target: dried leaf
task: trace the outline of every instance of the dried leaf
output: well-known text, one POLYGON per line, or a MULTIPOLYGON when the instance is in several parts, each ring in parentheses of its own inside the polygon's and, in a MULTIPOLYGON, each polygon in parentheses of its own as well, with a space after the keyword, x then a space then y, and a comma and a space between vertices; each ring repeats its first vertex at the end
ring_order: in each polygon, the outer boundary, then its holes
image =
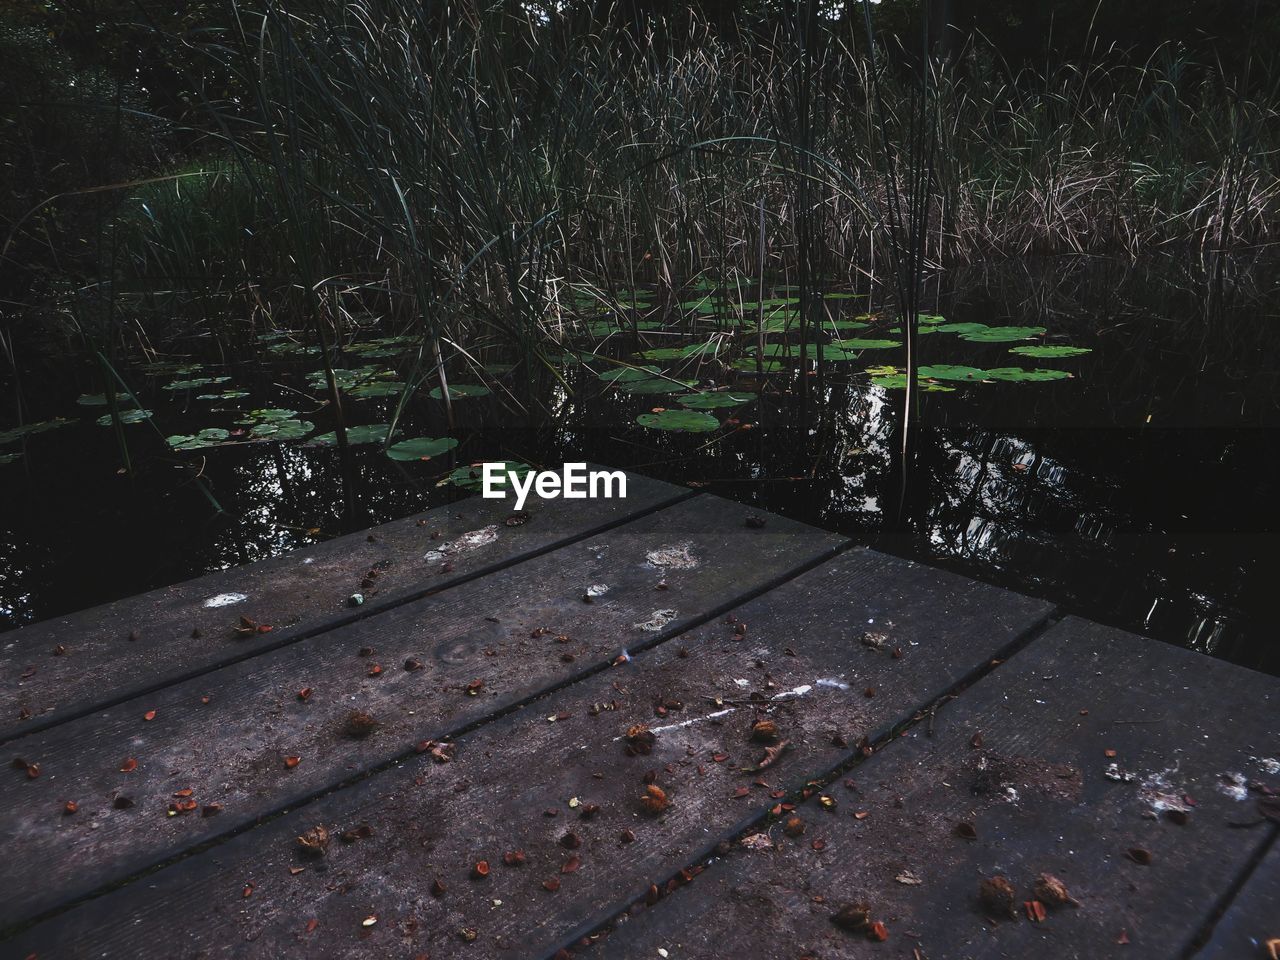
POLYGON ((776 763, 790 746, 789 740, 783 740, 772 746, 767 747, 760 761, 753 768, 748 768, 747 772, 758 772, 766 769, 776 763))
POLYGON ((572 856, 561 865, 561 874, 572 874, 578 870, 581 862, 579 856, 572 856))
POLYGON ((285 767, 290 769, 295 768, 300 762, 300 757, 296 756, 286 756, 284 760, 285 767))
POLYGON ((143 720, 148 722, 154 720, 157 714, 156 710, 152 709, 145 712, 143 716, 143 720))
POLYGON ((665 811, 668 807, 670 802, 664 790, 653 783, 646 787, 646 792, 640 803, 646 812, 656 815, 665 811))
POLYGON ((123 761, 119 772, 128 773, 135 771, 138 766, 138 761, 134 758, 128 758, 123 761))

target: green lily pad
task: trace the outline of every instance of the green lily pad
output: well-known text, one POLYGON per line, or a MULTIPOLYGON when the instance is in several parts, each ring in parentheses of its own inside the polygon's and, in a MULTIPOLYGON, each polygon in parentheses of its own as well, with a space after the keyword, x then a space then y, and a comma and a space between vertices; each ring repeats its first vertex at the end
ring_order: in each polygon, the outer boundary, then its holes
POLYGON ((1037 326, 1008 326, 1006 327, 989 327, 985 329, 961 333, 961 339, 972 342, 1007 342, 1040 336, 1046 332, 1046 328, 1037 326))
POLYGON ((719 393, 703 393, 681 398, 677 398, 683 407, 696 410, 706 410, 738 406, 752 402, 756 399, 755 394, 735 392, 730 393, 721 392, 719 393))
POLYGON ((193 435, 174 435, 166 438, 168 443, 174 450, 185 451, 201 449, 226 441, 230 438, 230 433, 223 428, 205 428, 193 435))
POLYGON ((220 377, 208 377, 174 381, 161 388, 167 391, 175 391, 192 389, 213 384, 223 383, 230 380, 230 376, 222 376, 220 377))
MULTIPOLYGON (((790 368, 779 360, 771 359, 759 361, 759 372, 764 373, 776 373, 785 371, 790 368)), ((731 365, 735 370, 751 373, 757 372, 757 361, 752 357, 736 359, 731 365)))
POLYGON ((993 368, 985 371, 986 379, 1011 382, 1040 382, 1072 378, 1072 373, 1062 370, 1040 368, 1028 370, 1017 367, 1008 368, 993 368))
POLYGON ((0 465, 3 465, 15 462, 22 458, 23 454, 19 452, 17 453, 6 453, 0 454, 0 465))
POLYGON ((68 424, 73 421, 63 418, 57 418, 50 420, 31 423, 0 432, 0 446, 23 438, 27 436, 48 431, 68 424))
POLYGON ((978 382, 985 378, 986 372, 982 369, 961 365, 937 364, 918 367, 918 377, 941 380, 970 381, 978 382))
MULTIPOLYGON (((387 437, 390 424, 366 424, 346 428, 347 442, 352 445, 358 445, 383 442, 387 437)), ((333 446, 337 444, 337 436, 335 431, 315 436, 311 439, 312 443, 323 446, 333 446)))
MULTIPOLYGON (((905 389, 907 385, 907 377, 904 372, 871 377, 871 382, 876 386, 888 389, 905 389)), ((956 388, 926 381, 918 381, 917 387, 923 392, 954 392, 956 388)))
POLYGON ((646 413, 638 416, 636 422, 647 428, 665 431, 682 432, 709 432, 719 428, 720 423, 714 416, 694 410, 665 410, 659 413, 646 413))
MULTIPOLYGON (((455 400, 464 398, 485 396, 491 393, 490 389, 482 385, 468 384, 449 384, 449 396, 451 400, 455 400)), ((443 395, 438 385, 429 392, 429 396, 435 399, 442 399, 443 395)))
POLYGON ((718 345, 717 341, 712 340, 703 343, 693 344, 678 348, 658 348, 641 352, 640 357, 651 360, 666 360, 683 359, 715 353, 718 345))
POLYGON ((372 381, 353 386, 347 392, 353 399, 385 398, 398 395, 405 389, 405 383, 398 381, 372 381))
POLYGON ((457 447, 458 441, 452 438, 413 438, 396 443, 389 447, 386 452, 390 458, 399 461, 429 460, 457 447))
MULTIPOLYGON (((478 491, 483 489, 483 480, 482 465, 475 464, 456 468, 440 483, 454 485, 467 490, 478 491)), ((508 484, 508 473, 514 472, 521 480, 534 468, 522 462, 504 461, 496 462, 501 468, 496 484, 496 489, 504 489, 508 484)))
POLYGON ((250 433, 250 439, 268 439, 280 441, 301 439, 314 430, 314 425, 311 421, 290 420, 274 420, 261 422, 254 426, 250 433))
POLYGON ((659 378, 622 383, 619 387, 629 393, 645 395, 673 393, 683 391, 694 385, 693 381, 670 380, 659 378))
POLYGON ((653 375, 658 372, 658 368, 650 365, 645 367, 615 367, 601 372, 597 374, 598 379, 608 382, 617 383, 624 383, 642 380, 651 379, 653 375))
POLYGON ((1009 352, 1018 355, 1041 359, 1049 359, 1073 357, 1092 352, 1092 348, 1062 345, 1025 345, 1011 348, 1009 352))
POLYGON ((225 390, 215 394, 202 394, 197 396, 197 399, 216 401, 224 401, 244 398, 249 396, 250 392, 246 390, 232 388, 225 390))
POLYGON ((890 349, 902 346, 900 341, 884 339, 863 339, 853 338, 834 341, 834 345, 844 350, 890 349))
POLYGON ((822 293, 822 299, 827 300, 853 299, 867 297, 865 293, 833 291, 822 293))
POLYGON ((298 412, 292 409, 280 408, 258 408, 250 411, 241 419, 235 422, 241 425, 253 425, 262 423, 281 422, 296 418, 298 412))
MULTIPOLYGON (((122 424, 134 424, 142 422, 151 418, 153 411, 136 408, 125 410, 120 412, 119 419, 122 424)), ((112 415, 109 413, 99 418, 96 422, 101 426, 108 427, 113 425, 112 415)))
POLYGON ((974 322, 958 322, 956 323, 948 323, 929 327, 929 329, 940 333, 954 333, 964 335, 975 333, 989 329, 988 325, 974 322))

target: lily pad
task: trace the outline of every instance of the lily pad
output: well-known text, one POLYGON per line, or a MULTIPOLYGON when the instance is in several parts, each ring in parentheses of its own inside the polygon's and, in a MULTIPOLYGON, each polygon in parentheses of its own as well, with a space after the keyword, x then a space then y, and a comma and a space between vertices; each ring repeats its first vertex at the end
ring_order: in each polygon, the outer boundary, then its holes
POLYGON ((0 431, 0 446, 23 438, 27 436, 44 432, 66 425, 72 421, 62 418, 56 418, 52 420, 30 423, 4 431, 0 431))
POLYGON ((6 453, 0 454, 0 465, 3 465, 15 462, 22 458, 23 454, 19 452, 17 453, 6 453))
POLYGON ((399 461, 429 460, 457 447, 458 441, 452 438, 414 438, 401 441, 389 447, 386 452, 390 458, 399 461))
MULTIPOLYGON (((454 485, 467 490, 478 491, 483 488, 483 480, 482 463, 456 468, 440 483, 454 485)), ((503 461, 495 462, 501 467, 496 485, 499 490, 507 486, 508 474, 514 472, 521 479, 534 469, 524 462, 503 461)))
POLYGON ((720 392, 718 393, 703 393, 677 399, 683 407, 696 410, 706 410, 738 406, 753 402, 756 398, 754 394, 737 392, 720 392))
MULTIPOLYGON (((489 388, 482 385, 470 384, 449 384, 449 396, 451 400, 455 400, 464 398, 485 396, 491 394, 489 388)), ((443 399, 443 393, 438 385, 429 392, 429 396, 435 399, 443 399)))
POLYGON ((900 341, 885 339, 866 339, 852 338, 833 341, 833 345, 845 350, 888 349, 902 346, 900 341))
POLYGON ((297 417, 297 411, 285 408, 258 408, 250 411, 241 419, 235 422, 241 425, 253 425, 265 423, 288 421, 297 417))
MULTIPOLYGON (((776 373, 785 371, 789 369, 787 365, 778 360, 772 359, 766 359, 759 362, 759 372, 764 373, 776 373)), ((757 361, 752 357, 736 359, 731 365, 735 370, 751 373, 757 372, 757 361)))
POLYGON ((197 399, 216 401, 224 401, 244 398, 250 395, 250 391, 234 388, 225 390, 215 394, 202 394, 197 396, 197 399))
POLYGON ((1039 368, 1028 370, 1017 367, 993 368, 985 371, 986 379, 1011 382, 1040 382, 1072 378, 1072 373, 1063 370, 1039 368))
POLYGON ((964 335, 975 333, 990 329, 988 325, 974 322, 958 322, 956 323, 948 323, 932 326, 928 329, 941 333, 954 333, 964 335))
POLYGON ((614 367, 596 374, 599 380, 615 383, 624 383, 642 380, 651 379, 653 375, 658 372, 658 368, 650 365, 645 367, 614 367))
POLYGON ((694 385, 694 381, 683 381, 654 378, 620 384, 621 389, 629 393, 646 395, 672 393, 683 391, 694 385))
POLYGON ((966 381, 979 382, 985 378, 986 372, 979 368, 960 365, 938 364, 918 367, 918 377, 941 380, 966 381))
POLYGON ((688 345, 680 348, 660 348, 644 351, 639 355, 645 359, 656 360, 665 360, 682 359, 710 354, 714 354, 718 346, 717 341, 712 340, 702 343, 688 345))
MULTIPOLYGON (((121 423, 126 425, 139 423, 151 418, 153 411, 136 408, 121 411, 119 417, 121 423)), ((101 426, 108 427, 113 425, 112 415, 109 413, 99 418, 96 422, 101 426)))
POLYGON ((1009 352, 1018 355, 1041 359, 1051 359, 1073 357, 1093 352, 1091 348, 1063 345, 1025 345, 1011 348, 1009 352))
POLYGON ((166 438, 169 445, 175 450, 184 451, 202 449, 225 441, 230 438, 230 433, 223 428, 205 428, 193 435, 174 435, 166 438))
POLYGON ((713 431, 719 428, 720 423, 714 416, 694 410, 665 410, 658 413, 646 413, 638 416, 636 422, 645 427, 663 431, 700 433, 713 431))
POLYGON ((261 422, 254 426, 250 433, 250 439, 268 439, 280 441, 301 439, 314 430, 314 425, 311 421, 290 420, 274 420, 261 422))
POLYGON ((352 387, 347 391, 352 398, 359 399, 382 398, 397 396, 404 390, 405 384, 399 381, 374 381, 360 384, 352 387))
MULTIPOLYGON (((358 445, 383 442, 387 437, 390 424, 367 424, 346 428, 347 442, 352 445, 358 445)), ((315 436, 311 439, 312 443, 324 446, 333 446, 337 444, 337 436, 335 431, 315 436)))
POLYGON ((188 390, 213 384, 223 383, 230 380, 230 376, 222 376, 220 377, 208 377, 174 381, 161 388, 168 391, 188 390))
MULTIPOLYGON (((907 385, 907 377, 905 373, 893 373, 884 375, 873 376, 871 382, 876 386, 888 389, 905 389, 907 385)), ((954 392, 955 388, 941 384, 924 381, 918 381, 918 388, 923 392, 954 392)))
POLYGON ((972 342, 1007 342, 1040 336, 1046 332, 1046 328, 1037 326, 1008 326, 1006 327, 989 327, 985 329, 961 333, 961 339, 972 342))

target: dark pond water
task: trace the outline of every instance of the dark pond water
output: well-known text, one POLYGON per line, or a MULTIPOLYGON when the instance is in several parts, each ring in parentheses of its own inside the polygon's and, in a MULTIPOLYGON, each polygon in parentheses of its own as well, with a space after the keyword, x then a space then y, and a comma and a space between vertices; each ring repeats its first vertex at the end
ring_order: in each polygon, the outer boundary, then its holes
MULTIPOLYGON (((861 542, 1061 602, 1074 612, 1272 672, 1280 672, 1280 645, 1273 631, 1280 406, 1280 273, 1273 265, 1232 265, 1219 298, 1200 266, 1170 259, 1140 263, 1074 258, 965 268, 930 282, 928 308, 955 323, 1043 326, 1048 333, 1033 341, 973 343, 945 333, 921 338, 924 364, 1060 369, 1073 376, 1046 382, 939 382, 956 390, 923 395, 918 456, 907 501, 900 511, 890 443, 903 393, 871 384, 863 368, 897 362, 900 350, 865 350, 854 362, 832 363, 802 402, 791 371, 767 377, 762 388, 749 373, 706 364, 696 374, 761 393, 752 405, 709 412, 753 427, 700 434, 663 433, 638 426, 636 415, 675 403, 670 395, 633 395, 609 388, 588 371, 568 371, 574 394, 550 387, 544 397, 556 411, 515 428, 492 396, 458 401, 457 451, 428 462, 394 462, 372 445, 352 449, 353 526, 382 522, 467 494, 439 481, 457 463, 499 458, 547 465, 583 459, 632 469, 845 533, 861 542), (1058 360, 1010 356, 1022 343, 1088 346, 1090 353, 1058 360)), ((33 420, 65 415, 77 422, 0 449, 26 455, 0 467, 0 625, 11 627, 267 556, 344 532, 342 471, 336 450, 303 441, 243 443, 178 454, 160 436, 234 425, 237 415, 188 391, 162 391, 175 375, 134 377, 161 433, 144 424, 127 427, 135 476, 123 476, 113 431, 95 424, 103 409, 76 406, 77 395, 103 390, 87 365, 80 373, 48 358, 18 356, 20 383, 33 420)), ((324 432, 327 414, 304 378, 313 362, 213 368, 250 394, 229 407, 289 407, 324 432)), ((445 436, 442 404, 423 395, 414 399, 408 435, 445 436)), ((348 404, 353 422, 384 421, 391 401, 374 398, 348 404)), ((628 356, 635 342, 616 336, 606 349, 628 356)), ((847 336, 893 337, 873 326, 847 336)), ((652 335, 649 347, 684 343, 652 335)), ((0 428, 13 423, 11 403, 0 428)))

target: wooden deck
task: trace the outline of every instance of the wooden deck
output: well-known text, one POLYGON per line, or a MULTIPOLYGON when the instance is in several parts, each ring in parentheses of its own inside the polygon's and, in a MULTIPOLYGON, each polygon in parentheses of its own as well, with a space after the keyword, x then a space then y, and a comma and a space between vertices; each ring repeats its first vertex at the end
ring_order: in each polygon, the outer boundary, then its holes
POLYGON ((553 957, 700 958, 1267 957, 1266 940, 1280 936, 1280 799, 1280 680, 1058 613, 1051 604, 861 548, 821 530, 633 475, 626 500, 536 502, 515 518, 504 503, 477 499, 0 637, 0 737, 14 762, 0 782, 0 958, 553 957), (1079 905, 1058 905, 1034 886, 1042 873, 1059 878, 1079 905), (980 897, 983 880, 1008 878, 1008 905, 980 897))

